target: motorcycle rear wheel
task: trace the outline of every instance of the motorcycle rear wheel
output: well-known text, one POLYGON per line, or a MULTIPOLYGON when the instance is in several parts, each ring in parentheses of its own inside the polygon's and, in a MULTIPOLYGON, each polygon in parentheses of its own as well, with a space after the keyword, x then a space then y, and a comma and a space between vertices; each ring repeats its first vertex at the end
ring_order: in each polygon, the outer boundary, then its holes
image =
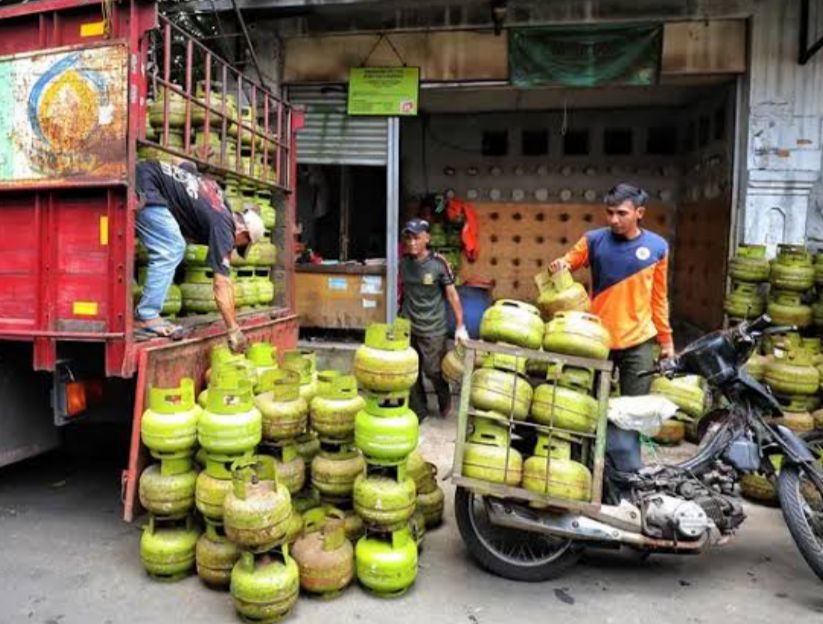
POLYGON ((582 553, 582 548, 573 541, 530 532, 496 526, 490 522, 481 496, 465 488, 456 488, 454 504, 457 523, 462 538, 471 556, 486 570, 496 575, 512 580, 530 582, 540 582, 556 578, 576 563, 582 553))
POLYGON ((801 466, 783 465, 778 476, 778 495, 784 518, 791 534, 801 554, 817 576, 823 581, 823 492, 809 479, 804 474, 805 469, 801 466))

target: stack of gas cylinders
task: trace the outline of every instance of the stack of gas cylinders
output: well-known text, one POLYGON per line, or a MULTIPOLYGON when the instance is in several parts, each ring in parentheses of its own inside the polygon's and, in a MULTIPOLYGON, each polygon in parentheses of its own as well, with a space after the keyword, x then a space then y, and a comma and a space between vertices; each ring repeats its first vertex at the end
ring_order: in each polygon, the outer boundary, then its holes
POLYGON ((775 325, 794 325, 805 331, 811 331, 811 327, 823 327, 823 303, 821 299, 823 282, 823 253, 814 257, 801 245, 778 245, 776 257, 769 261, 766 255, 767 249, 765 245, 740 245, 729 265, 729 275, 731 279, 731 290, 724 302, 724 309, 732 323, 745 319, 754 319, 764 312, 768 313, 775 325))
POLYGON ((139 498, 142 505, 150 514, 141 539, 140 550, 145 568, 152 577, 164 580, 176 580, 188 575, 194 564, 196 543, 201 532, 192 515, 195 502, 195 485, 198 475, 193 456, 197 447, 197 429, 202 409, 196 404, 194 382, 184 378, 178 388, 150 388, 149 393, 149 407, 143 415, 141 423, 141 440, 157 463, 150 464, 142 473, 139 483, 139 498))
MULTIPOLYGON (((251 245, 245 255, 241 255, 235 250, 231 257, 232 270, 231 279, 234 285, 235 308, 246 310, 270 305, 274 298, 274 285, 271 279, 271 270, 276 261, 277 253, 276 246, 264 236, 261 240, 251 245)), ((186 248, 183 264, 184 268, 184 279, 179 287, 173 284, 172 293, 176 287, 182 295, 182 311, 189 315, 217 312, 217 305, 213 295, 214 272, 207 262, 208 246, 190 243, 186 248)))
MULTIPOLYGON (((229 588, 238 615, 250 621, 272 621, 291 612, 300 591, 334 597, 356 578, 370 591, 389 596, 403 593, 416 579, 418 544, 426 527, 441 523, 444 492, 436 485, 434 468, 416 450, 418 435, 417 418, 407 409, 408 389, 416 378, 416 354, 408 346, 408 326, 401 360, 414 356, 414 374, 397 377, 391 363, 378 366, 383 383, 368 380, 365 398, 359 395, 358 377, 369 379, 368 366, 387 358, 361 351, 357 377, 333 371, 317 371, 314 352, 299 350, 284 351, 280 359, 274 346, 266 343, 251 343, 245 356, 233 354, 224 345, 214 348, 206 375, 208 385, 195 400, 195 381, 183 378, 179 387, 150 389, 148 407, 141 420, 141 438, 156 462, 145 469, 139 480, 140 503, 150 513, 141 538, 141 558, 148 573, 158 580, 175 581, 195 571, 210 588, 229 588)), ((378 333, 396 348, 395 330, 372 329, 368 343, 378 333)))
POLYGON ((417 492, 414 478, 408 474, 408 459, 418 445, 419 433, 418 417, 409 407, 410 390, 418 377, 418 354, 411 346, 410 323, 402 318, 391 324, 372 324, 367 329, 364 344, 355 352, 354 373, 363 391, 363 404, 357 412, 354 421, 354 444, 365 460, 365 468, 352 484, 354 509, 363 521, 366 533, 357 543, 356 552, 357 575, 361 584, 370 591, 386 596, 403 594, 416 579, 418 564, 418 538, 422 538, 425 520, 418 518, 414 533, 411 524, 417 505, 417 492))
MULTIPOLYGON (((768 260, 765 245, 740 245, 728 268, 732 286, 723 306, 731 323, 754 318, 765 311, 775 326, 795 325, 800 331, 764 336, 759 349, 747 363, 746 368, 750 375, 770 387, 782 409, 782 414, 775 419, 800 434, 823 428, 823 412, 820 408, 823 376, 823 359, 821 355, 820 330, 823 324, 823 254, 813 255, 802 245, 778 245, 776 257, 768 260)), ((776 504, 776 493, 772 482, 765 474, 745 475, 741 481, 741 491, 746 497, 758 502, 776 504)), ((779 471, 781 457, 774 457, 775 471, 779 471)))
MULTIPOLYGON (((464 449, 462 472, 464 476, 522 488, 554 498, 578 501, 590 501, 592 480, 590 469, 584 461, 584 449, 591 450, 599 416, 598 404, 594 397, 595 377, 593 369, 557 364, 497 352, 488 354, 471 376, 470 399, 471 426, 464 449)), ((585 291, 565 270, 555 275, 537 276, 541 294, 537 306, 513 300, 499 300, 484 313, 480 327, 480 336, 485 341, 533 350, 600 360, 607 359, 609 352, 609 336, 597 317, 587 312, 589 303, 585 291)))
MULTIPOLYGON (((761 351, 752 355, 746 365, 747 373, 770 388, 782 409, 782 414, 773 420, 802 435, 816 430, 823 430, 823 412, 821 408, 821 382, 823 378, 823 360, 820 337, 804 337, 797 331, 768 335, 761 341, 761 351)), ((777 495, 772 481, 764 474, 749 474, 741 478, 741 493, 752 501, 768 504, 777 504, 777 495)), ((779 470, 782 457, 776 456, 773 460, 776 475, 779 470)))

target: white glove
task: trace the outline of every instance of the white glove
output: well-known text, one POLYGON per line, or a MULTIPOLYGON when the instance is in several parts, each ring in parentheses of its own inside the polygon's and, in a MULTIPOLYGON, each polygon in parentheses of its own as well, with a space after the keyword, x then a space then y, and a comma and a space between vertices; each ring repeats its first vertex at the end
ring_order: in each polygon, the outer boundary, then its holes
POLYGON ((456 328, 454 340, 458 344, 467 341, 470 339, 465 325, 461 325, 456 328))

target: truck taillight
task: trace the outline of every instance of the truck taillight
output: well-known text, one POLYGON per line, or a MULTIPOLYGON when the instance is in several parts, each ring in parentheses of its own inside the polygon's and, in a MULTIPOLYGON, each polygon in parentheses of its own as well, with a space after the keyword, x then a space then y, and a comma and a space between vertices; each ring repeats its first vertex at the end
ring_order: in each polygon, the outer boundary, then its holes
POLYGON ((86 386, 84 382, 76 382, 70 382, 65 384, 65 398, 66 412, 69 417, 75 416, 85 411, 87 407, 86 386))
POLYGON ((89 409, 103 403, 103 379, 77 379, 68 360, 59 360, 55 369, 52 390, 52 405, 55 425, 59 426, 64 425, 72 421, 89 409))

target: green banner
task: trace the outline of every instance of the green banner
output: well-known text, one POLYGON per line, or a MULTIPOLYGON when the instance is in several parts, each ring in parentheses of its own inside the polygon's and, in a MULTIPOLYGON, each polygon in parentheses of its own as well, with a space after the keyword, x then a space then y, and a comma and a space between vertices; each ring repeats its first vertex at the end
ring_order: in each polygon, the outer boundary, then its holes
POLYGON ((415 116, 418 112, 419 68, 415 67, 369 67, 367 68, 351 68, 349 72, 348 97, 348 115, 393 116, 415 116))
POLYGON ((662 46, 662 27, 658 25, 619 25, 607 24, 587 27, 545 27, 514 29, 509 34, 509 64, 510 80, 513 85, 524 88, 543 86, 595 87, 605 85, 649 85, 657 83, 662 46))

